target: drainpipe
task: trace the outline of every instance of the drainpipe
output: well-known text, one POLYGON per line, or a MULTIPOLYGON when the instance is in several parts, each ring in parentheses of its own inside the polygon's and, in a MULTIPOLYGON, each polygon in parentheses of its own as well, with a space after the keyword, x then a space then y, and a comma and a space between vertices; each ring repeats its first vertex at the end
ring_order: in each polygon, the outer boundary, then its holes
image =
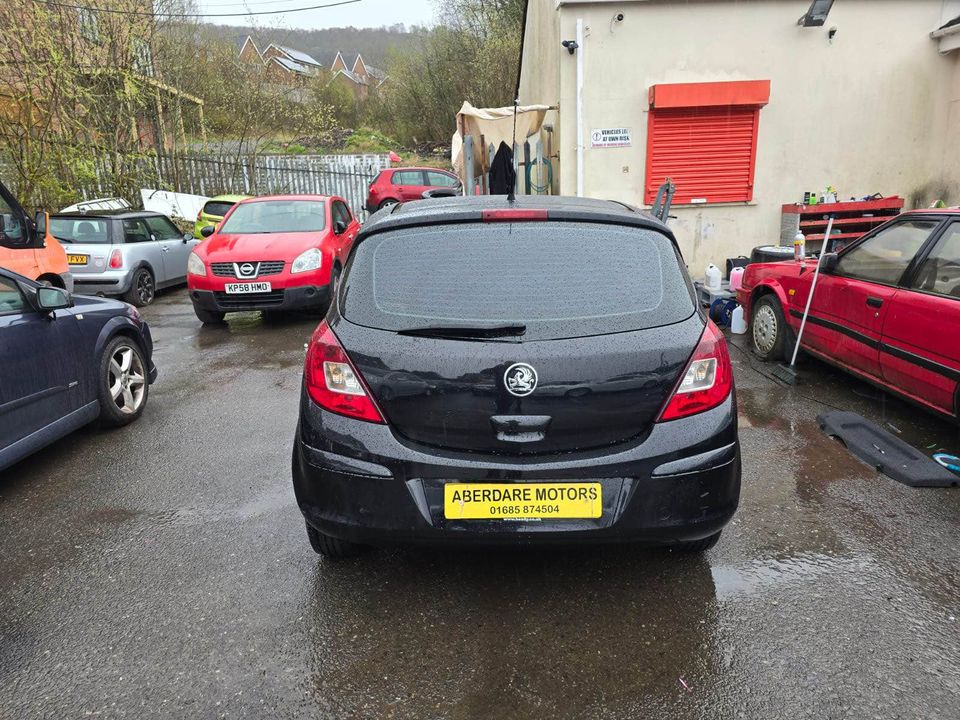
POLYGON ((583 108, 584 60, 584 26, 582 18, 578 18, 576 24, 576 41, 577 45, 576 58, 576 150, 577 172, 577 184, 576 195, 581 198, 584 193, 584 149, 583 108))

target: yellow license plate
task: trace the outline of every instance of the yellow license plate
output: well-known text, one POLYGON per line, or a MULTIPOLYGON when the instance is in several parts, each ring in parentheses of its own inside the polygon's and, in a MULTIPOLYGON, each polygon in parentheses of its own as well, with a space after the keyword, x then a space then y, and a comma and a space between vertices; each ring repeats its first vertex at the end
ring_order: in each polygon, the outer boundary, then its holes
POLYGON ((86 265, 88 261, 88 255, 73 254, 67 255, 68 264, 73 265, 86 265))
POLYGON ((508 484, 478 483, 448 483, 444 486, 445 518, 451 520, 510 519, 568 519, 599 518, 602 513, 602 487, 600 482, 572 483, 516 483, 508 484))

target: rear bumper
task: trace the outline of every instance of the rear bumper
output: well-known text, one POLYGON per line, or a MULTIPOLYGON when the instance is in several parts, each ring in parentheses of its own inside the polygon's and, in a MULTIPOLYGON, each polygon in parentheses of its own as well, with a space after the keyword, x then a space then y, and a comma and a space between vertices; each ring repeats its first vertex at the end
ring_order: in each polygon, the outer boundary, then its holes
POLYGON ((126 293, 130 287, 133 273, 127 269, 117 272, 73 274, 74 285, 77 293, 89 295, 103 294, 108 295, 120 295, 126 293))
POLYGON ((398 440, 386 426, 363 423, 327 413, 305 399, 293 454, 293 482, 298 504, 307 522, 324 533, 350 541, 373 544, 420 543, 440 544, 561 543, 632 541, 655 545, 701 539, 720 531, 733 516, 739 501, 741 469, 733 399, 702 415, 655 426, 644 440, 612 450, 578 454, 575 460, 501 463, 442 451, 426 452, 398 440), (443 486, 449 482, 543 482, 552 480, 601 482, 604 513, 599 519, 524 521, 497 520, 447 521, 443 511, 443 486), (353 448, 335 447, 329 438, 351 438, 353 448), (325 430, 319 435, 313 422, 319 413, 325 430))
POLYGON ((196 289, 190 289, 190 297, 194 307, 211 312, 222 312, 267 311, 322 310, 328 306, 330 297, 330 287, 309 285, 279 289, 271 293, 259 295, 230 295, 216 291, 196 289))

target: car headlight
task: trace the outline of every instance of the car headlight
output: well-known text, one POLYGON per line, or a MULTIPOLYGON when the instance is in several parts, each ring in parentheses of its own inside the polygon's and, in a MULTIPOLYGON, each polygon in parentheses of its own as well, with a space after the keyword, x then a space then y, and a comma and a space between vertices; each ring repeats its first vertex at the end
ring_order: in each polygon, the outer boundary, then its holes
POLYGON ((206 276, 206 268, 203 262, 196 253, 192 252, 191 253, 188 258, 187 269, 188 274, 202 276, 206 276))
POLYGON ((321 267, 322 261, 322 256, 319 249, 313 248, 300 254, 293 262, 291 269, 291 273, 296 273, 317 270, 321 267))

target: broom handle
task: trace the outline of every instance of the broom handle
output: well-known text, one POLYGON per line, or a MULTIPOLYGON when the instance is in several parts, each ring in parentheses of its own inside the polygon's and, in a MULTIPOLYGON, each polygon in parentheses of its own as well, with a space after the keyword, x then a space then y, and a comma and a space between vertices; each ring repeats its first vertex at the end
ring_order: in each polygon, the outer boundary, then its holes
POLYGON ((830 237, 834 220, 832 214, 828 219, 828 223, 825 234, 822 248, 819 256, 807 301, 805 310, 802 319, 790 365, 791 369, 795 365, 800 345, 812 302, 813 297, 819 276, 821 263, 828 247, 830 237))

